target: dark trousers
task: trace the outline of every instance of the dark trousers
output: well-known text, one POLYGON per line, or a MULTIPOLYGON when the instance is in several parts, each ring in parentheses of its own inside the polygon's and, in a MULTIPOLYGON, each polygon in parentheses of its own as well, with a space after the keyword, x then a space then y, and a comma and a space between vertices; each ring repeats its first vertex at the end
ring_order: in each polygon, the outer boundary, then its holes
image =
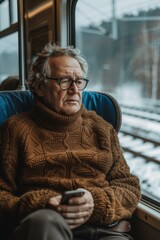
POLYGON ((124 234, 105 229, 90 226, 85 224, 71 231, 68 226, 64 219, 60 214, 55 211, 47 209, 43 209, 32 213, 22 220, 18 227, 15 230, 12 237, 12 240, 117 240, 129 240, 133 239, 127 234, 124 234))

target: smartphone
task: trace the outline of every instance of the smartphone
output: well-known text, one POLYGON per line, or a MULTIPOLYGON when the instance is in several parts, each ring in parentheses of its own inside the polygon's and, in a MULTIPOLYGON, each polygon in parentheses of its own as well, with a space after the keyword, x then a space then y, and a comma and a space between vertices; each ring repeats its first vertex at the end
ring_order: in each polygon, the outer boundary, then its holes
POLYGON ((61 204, 67 204, 70 198, 74 197, 83 196, 83 195, 85 192, 86 191, 82 189, 79 189, 75 190, 65 191, 62 195, 61 204))

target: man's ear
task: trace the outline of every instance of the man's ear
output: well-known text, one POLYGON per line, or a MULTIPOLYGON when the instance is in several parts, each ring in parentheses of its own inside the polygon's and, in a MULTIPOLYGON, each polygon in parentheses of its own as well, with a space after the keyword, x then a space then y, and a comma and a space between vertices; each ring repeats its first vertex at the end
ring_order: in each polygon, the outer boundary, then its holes
POLYGON ((35 91, 37 95, 37 96, 42 97, 43 97, 43 90, 44 86, 43 82, 37 82, 35 85, 35 91))

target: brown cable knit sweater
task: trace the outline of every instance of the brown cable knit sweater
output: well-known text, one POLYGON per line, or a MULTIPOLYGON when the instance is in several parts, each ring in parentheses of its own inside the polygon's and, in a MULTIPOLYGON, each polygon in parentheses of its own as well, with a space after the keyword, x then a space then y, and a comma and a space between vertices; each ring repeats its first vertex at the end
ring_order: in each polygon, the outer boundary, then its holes
POLYGON ((137 178, 131 174, 122 153, 117 137, 117 133, 110 124, 105 121, 94 112, 82 109, 72 116, 66 116, 55 113, 41 103, 37 101, 36 105, 32 112, 26 113, 11 117, 1 128, 0 137, 0 208, 5 209, 17 215, 21 219, 29 213, 38 209, 44 208, 48 199, 66 190, 80 188, 84 188, 90 191, 94 199, 95 209, 89 221, 90 223, 102 225, 109 224, 116 220, 130 217, 137 206, 140 196, 139 182, 137 178))

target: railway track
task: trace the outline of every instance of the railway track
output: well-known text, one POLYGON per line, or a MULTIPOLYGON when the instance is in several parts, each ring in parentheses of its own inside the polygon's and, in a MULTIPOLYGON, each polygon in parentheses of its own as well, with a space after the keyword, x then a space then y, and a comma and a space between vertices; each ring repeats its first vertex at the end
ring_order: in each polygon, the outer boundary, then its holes
POLYGON ((125 152, 129 152, 135 156, 136 157, 141 157, 145 159, 147 163, 148 162, 153 162, 159 165, 160 165, 160 143, 151 139, 145 138, 146 137, 141 137, 135 134, 130 133, 126 131, 122 130, 120 134, 121 134, 120 139, 121 137, 121 144, 125 152))
POLYGON ((157 110, 156 112, 153 110, 148 110, 148 111, 140 109, 141 108, 126 108, 128 107, 124 108, 123 109, 122 113, 128 115, 139 118, 140 117, 141 119, 145 119, 150 121, 154 121, 159 123, 160 121, 160 111, 157 110))
POLYGON ((142 190, 142 193, 150 199, 156 201, 160 206, 160 114, 156 114, 154 110, 151 114, 151 109, 148 111, 143 109, 136 110, 135 108, 122 106, 122 125, 121 130, 119 134, 120 143, 124 152, 124 155, 130 167, 132 173, 139 177, 142 190))

